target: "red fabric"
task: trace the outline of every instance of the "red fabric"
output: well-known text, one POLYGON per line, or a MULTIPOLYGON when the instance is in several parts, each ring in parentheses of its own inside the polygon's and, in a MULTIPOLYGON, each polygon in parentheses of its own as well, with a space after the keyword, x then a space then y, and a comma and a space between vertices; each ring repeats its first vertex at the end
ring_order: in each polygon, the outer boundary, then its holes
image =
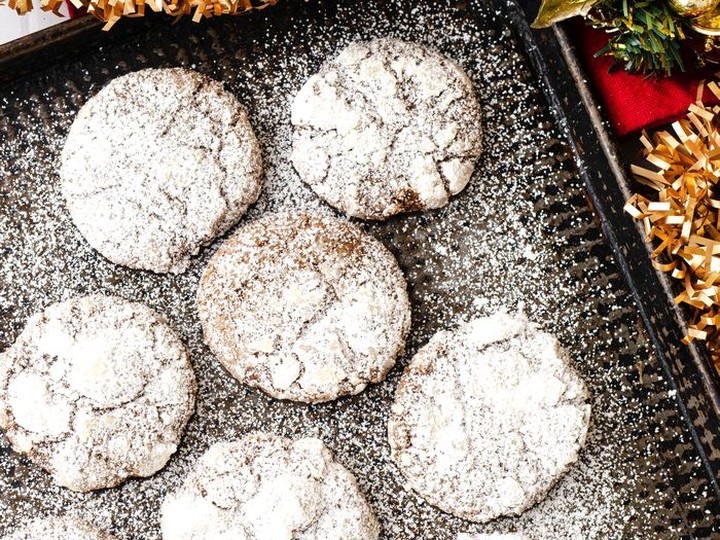
MULTIPOLYGON (((613 60, 608 57, 593 58, 593 55, 607 44, 607 36, 603 31, 585 27, 581 22, 574 30, 574 40, 586 69, 593 81, 597 96, 605 107, 605 111, 618 135, 623 136, 642 129, 670 123, 683 116, 690 104, 695 101, 699 82, 704 79, 711 80, 718 66, 703 69, 695 68, 691 57, 686 63, 687 72, 659 79, 652 77, 647 79, 641 74, 629 74, 621 69, 611 73, 607 72, 613 60)), ((706 92, 704 98, 705 103, 718 102, 710 92, 706 92)))
POLYGON ((67 6, 69 14, 69 18, 71 19, 83 14, 86 12, 86 8, 83 7, 79 9, 75 7, 71 1, 70 0, 66 0, 65 2, 67 6))

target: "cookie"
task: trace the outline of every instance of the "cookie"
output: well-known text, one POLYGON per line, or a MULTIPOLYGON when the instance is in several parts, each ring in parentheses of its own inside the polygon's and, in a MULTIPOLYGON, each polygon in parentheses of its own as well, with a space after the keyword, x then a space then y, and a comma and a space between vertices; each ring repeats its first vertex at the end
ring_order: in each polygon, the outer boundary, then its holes
POLYGON ((262 178, 262 162, 258 144, 243 106, 216 81, 191 70, 173 68, 140 70, 114 79, 81 108, 69 132, 62 152, 60 168, 61 190, 73 222, 91 246, 112 262, 137 269, 177 273, 183 272, 200 249, 234 225, 258 197, 262 178))
POLYGON ((527 540, 526 536, 520 533, 489 533, 485 534, 481 533, 458 533, 456 540, 527 540))
POLYGON ((379 534, 379 526, 372 510, 361 493, 352 474, 334 459, 331 453, 319 439, 305 438, 294 441, 272 435, 255 433, 240 441, 216 443, 202 456, 179 490, 168 495, 163 502, 161 521, 163 540, 248 539, 341 540, 376 540, 379 534))
POLYGON ((93 295, 55 304, 30 319, 14 344, 0 355, 0 424, 14 449, 26 455, 36 464, 49 471, 57 484, 79 492, 117 486, 127 478, 150 476, 163 467, 174 452, 194 406, 195 379, 186 348, 162 317, 146 306, 109 296, 93 295))
POLYGON ((447 205, 449 197, 462 191, 469 181, 482 148, 482 110, 472 83, 460 67, 444 56, 420 44, 391 39, 377 39, 372 41, 352 43, 307 80, 292 103, 291 120, 294 127, 292 162, 300 177, 326 202, 349 215, 367 219, 382 220, 399 213, 437 208, 447 205))
POLYGON ((2 538, 2 540, 114 540, 113 536, 84 521, 68 516, 61 517, 52 517, 37 519, 25 526, 2 538))
POLYGON ((473 320, 454 331, 441 331, 419 350, 404 373, 397 389, 388 424, 391 458, 398 466, 410 487, 432 504, 445 511, 472 521, 486 522, 500 516, 518 515, 544 498, 552 487, 576 460, 586 438, 590 416, 587 386, 570 364, 568 355, 555 338, 525 320, 499 313, 490 317, 473 320))
POLYGON ((315 403, 361 392, 367 384, 381 382, 403 350, 410 323, 410 309, 404 277, 393 256, 381 243, 350 223, 333 218, 304 214, 274 214, 245 225, 220 247, 209 263, 200 281, 197 299, 206 342, 222 364, 239 381, 262 390, 275 398, 315 403))

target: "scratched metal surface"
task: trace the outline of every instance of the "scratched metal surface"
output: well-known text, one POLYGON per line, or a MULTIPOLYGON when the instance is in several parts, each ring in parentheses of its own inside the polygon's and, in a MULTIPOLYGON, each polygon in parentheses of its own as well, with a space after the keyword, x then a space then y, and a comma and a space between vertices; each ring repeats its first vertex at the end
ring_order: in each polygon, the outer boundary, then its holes
POLYGON ((531 538, 716 538, 720 511, 691 440, 641 328, 635 308, 590 210, 563 132, 557 127, 521 41, 507 26, 507 3, 486 1, 417 4, 408 0, 365 2, 342 1, 282 3, 258 16, 173 26, 161 24, 122 43, 63 62, 2 87, 0 119, 0 350, 10 345, 27 317, 50 303, 78 294, 102 291, 145 302, 167 315, 189 346, 199 381, 198 406, 176 457, 156 476, 93 494, 76 494, 52 485, 49 476, 9 449, 6 439, 0 437, 0 535, 11 531, 34 516, 71 512, 95 522, 123 538, 159 539, 159 506, 165 493, 179 484, 191 464, 213 442, 260 428, 291 436, 310 434, 321 437, 354 473, 381 520, 383 539, 453 538, 457 531, 523 530, 531 538), (196 283, 215 246, 208 247, 183 276, 161 276, 114 266, 88 247, 70 222, 57 189, 56 159, 74 114, 86 99, 115 76, 146 67, 189 66, 222 81, 248 108, 264 150, 267 172, 264 194, 245 221, 274 210, 300 208, 329 212, 299 181, 288 162, 288 107, 292 95, 320 62, 350 40, 385 35, 426 42, 460 62, 474 81, 484 104, 486 152, 468 189, 443 210, 364 225, 395 253, 408 279, 414 319, 406 353, 386 381, 357 396, 314 407, 275 401, 230 379, 202 343, 194 302, 196 283), (588 445, 580 461, 541 504, 519 518, 505 518, 482 527, 442 514, 403 488, 402 478, 389 460, 384 425, 394 389, 411 355, 437 330, 503 305, 513 310, 522 302, 529 317, 560 336, 592 390, 594 417, 588 445))

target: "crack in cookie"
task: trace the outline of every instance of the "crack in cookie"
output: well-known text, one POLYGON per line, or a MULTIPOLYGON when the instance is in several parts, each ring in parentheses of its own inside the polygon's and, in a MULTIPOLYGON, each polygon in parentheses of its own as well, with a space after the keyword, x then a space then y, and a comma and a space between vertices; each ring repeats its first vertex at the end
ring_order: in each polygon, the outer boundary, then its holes
POLYGON ((179 68, 143 70, 115 78, 81 108, 70 130, 62 152, 60 169, 61 189, 72 220, 89 244, 112 262, 134 268, 160 272, 182 273, 193 256, 238 221, 259 195, 263 171, 260 149, 244 108, 221 84, 199 73, 179 68))
POLYGON ((241 540, 264 539, 324 540, 378 540, 379 527, 376 517, 360 491, 352 474, 336 461, 322 441, 314 438, 304 438, 293 441, 270 434, 254 433, 239 441, 216 443, 201 457, 180 488, 166 497, 162 506, 161 526, 164 540, 204 540, 214 538, 231 538, 241 540))
POLYGON ((164 466, 174 452, 194 406, 195 380, 186 347, 161 317, 146 306, 109 296, 93 295, 55 304, 29 319, 24 330, 10 348, 0 354, 0 424, 14 449, 25 454, 36 464, 49 471, 57 484, 78 491, 87 491, 116 486, 129 477, 152 475, 164 466))
POLYGON ((415 355, 402 377, 397 389, 388 424, 391 459, 396 463, 411 487, 432 504, 443 510, 472 521, 486 522, 504 515, 518 515, 541 500, 577 459, 586 437, 590 418, 590 407, 585 383, 571 366, 567 352, 561 348, 556 339, 525 320, 498 313, 491 317, 476 319, 453 331, 439 332, 415 355))
POLYGON ((294 127, 292 161, 301 178, 325 201, 349 215, 367 219, 385 219, 397 213, 442 207, 467 185, 482 148, 482 110, 471 81, 457 65, 442 55, 421 45, 392 39, 378 39, 374 41, 353 43, 323 65, 318 73, 310 77, 294 99, 290 118, 294 127))
POLYGON ((201 278, 197 299, 205 340, 217 358, 234 377, 277 398, 316 403, 360 392, 370 383, 381 382, 403 349, 410 323, 410 309, 404 277, 393 256, 381 243, 352 224, 332 218, 309 215, 275 214, 244 225, 218 249, 201 278))

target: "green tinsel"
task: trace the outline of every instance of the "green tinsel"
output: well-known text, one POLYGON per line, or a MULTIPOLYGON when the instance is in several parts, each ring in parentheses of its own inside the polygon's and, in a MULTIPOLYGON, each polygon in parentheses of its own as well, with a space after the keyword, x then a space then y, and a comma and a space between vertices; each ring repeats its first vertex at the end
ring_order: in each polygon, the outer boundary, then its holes
POLYGON ((622 64, 627 71, 649 74, 664 72, 667 76, 676 67, 683 71, 685 67, 681 55, 681 42, 685 37, 684 27, 689 24, 688 20, 678 15, 662 0, 599 0, 588 15, 588 19, 594 27, 603 29, 609 33, 609 43, 594 56, 607 55, 615 59, 612 67, 618 67, 622 64))

